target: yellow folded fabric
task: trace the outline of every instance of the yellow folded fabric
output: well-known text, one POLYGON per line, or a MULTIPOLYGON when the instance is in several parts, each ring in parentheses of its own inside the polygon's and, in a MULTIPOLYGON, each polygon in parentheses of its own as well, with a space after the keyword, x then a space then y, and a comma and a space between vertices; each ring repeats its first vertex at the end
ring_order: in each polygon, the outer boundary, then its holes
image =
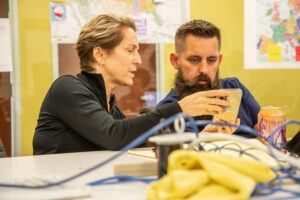
POLYGON ((275 174, 267 164, 258 161, 234 157, 213 152, 199 152, 184 150, 179 150, 174 152, 169 156, 168 163, 168 174, 161 179, 160 181, 150 184, 147 190, 147 199, 152 200, 174 200, 185 199, 194 200, 199 199, 204 200, 208 199, 219 200, 240 200, 249 199, 257 183, 265 183, 275 178, 275 174))

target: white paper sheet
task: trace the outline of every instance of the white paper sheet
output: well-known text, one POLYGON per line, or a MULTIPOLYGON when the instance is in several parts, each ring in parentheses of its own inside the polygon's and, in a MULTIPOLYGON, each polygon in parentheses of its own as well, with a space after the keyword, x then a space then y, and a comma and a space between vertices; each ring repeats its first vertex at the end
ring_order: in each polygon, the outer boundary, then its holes
POLYGON ((12 70, 12 62, 11 43, 10 36, 9 19, 7 18, 0 18, 0 59, 0 72, 11 72, 12 70))

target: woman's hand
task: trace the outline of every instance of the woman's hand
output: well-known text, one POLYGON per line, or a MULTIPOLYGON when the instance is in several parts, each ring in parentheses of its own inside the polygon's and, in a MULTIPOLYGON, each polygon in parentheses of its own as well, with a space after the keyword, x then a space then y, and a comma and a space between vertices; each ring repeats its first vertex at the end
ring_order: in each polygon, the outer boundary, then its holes
POLYGON ((208 91, 203 91, 195 93, 185 97, 179 101, 178 102, 183 112, 192 116, 211 115, 216 115, 223 112, 226 107, 230 106, 230 104, 228 100, 226 100, 229 94, 229 92, 224 90, 210 90, 208 91))

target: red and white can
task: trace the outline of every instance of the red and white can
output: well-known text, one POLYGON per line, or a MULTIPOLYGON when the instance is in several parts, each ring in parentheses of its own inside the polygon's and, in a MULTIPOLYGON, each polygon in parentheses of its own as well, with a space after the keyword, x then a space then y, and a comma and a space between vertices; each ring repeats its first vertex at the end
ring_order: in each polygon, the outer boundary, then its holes
POLYGON ((258 115, 258 131, 264 136, 268 139, 268 141, 272 142, 275 147, 280 148, 285 147, 286 145, 286 127, 282 127, 282 128, 272 135, 271 134, 278 125, 282 124, 285 120, 285 112, 284 112, 282 107, 266 106, 267 107, 262 107, 258 115))

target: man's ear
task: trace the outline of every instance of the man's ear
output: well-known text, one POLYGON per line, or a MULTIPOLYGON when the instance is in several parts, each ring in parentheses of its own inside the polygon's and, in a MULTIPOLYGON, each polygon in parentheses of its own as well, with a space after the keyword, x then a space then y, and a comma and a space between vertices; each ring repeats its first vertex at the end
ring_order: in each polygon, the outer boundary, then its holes
POLYGON ((218 63, 219 61, 218 66, 221 64, 222 58, 223 57, 221 53, 219 56, 219 58, 218 63))
POLYGON ((93 50, 93 58, 95 61, 101 65, 104 64, 105 54, 106 56, 106 51, 100 47, 94 47, 93 50))
POLYGON ((171 53, 170 56, 170 61, 174 68, 177 70, 179 67, 177 63, 178 61, 178 55, 175 53, 171 53))

